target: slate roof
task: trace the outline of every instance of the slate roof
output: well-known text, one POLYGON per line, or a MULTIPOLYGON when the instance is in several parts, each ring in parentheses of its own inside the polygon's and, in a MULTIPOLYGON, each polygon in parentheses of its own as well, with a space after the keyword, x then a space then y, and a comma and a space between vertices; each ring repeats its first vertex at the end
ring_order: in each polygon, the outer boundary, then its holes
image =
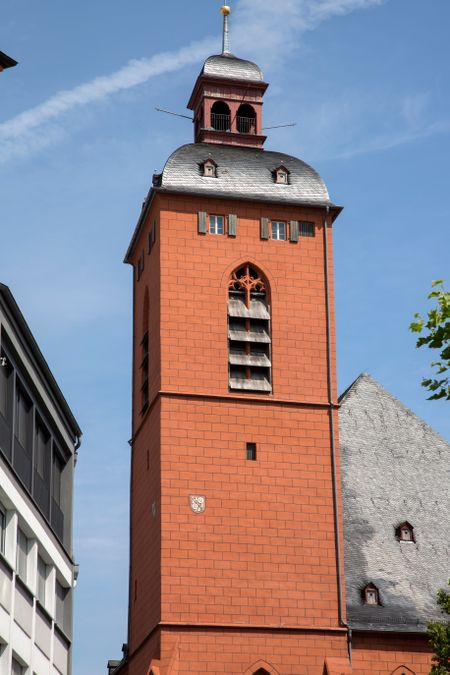
POLYGON ((241 59, 231 54, 211 55, 205 62, 201 74, 210 76, 237 79, 247 81, 262 82, 264 81, 262 72, 258 65, 250 61, 241 59))
POLYGON ((341 397, 340 436, 343 501, 345 570, 348 624, 356 629, 409 631, 422 632, 428 619, 443 618, 435 601, 437 589, 446 587, 450 572, 449 514, 450 510, 450 445, 367 374, 362 374, 341 397), (379 589, 382 606, 362 605, 361 590, 371 581, 379 589), (406 520, 414 527, 415 542, 399 542, 395 536, 395 528, 406 520))
POLYGON ((202 143, 183 145, 169 157, 162 174, 159 189, 164 191, 200 194, 207 196, 286 203, 295 203, 318 206, 332 205, 325 183, 316 171, 300 159, 281 153, 257 149, 202 143), (282 163, 290 172, 289 185, 275 184, 272 173, 282 163), (217 164, 217 178, 203 177, 200 165, 210 156, 217 164))

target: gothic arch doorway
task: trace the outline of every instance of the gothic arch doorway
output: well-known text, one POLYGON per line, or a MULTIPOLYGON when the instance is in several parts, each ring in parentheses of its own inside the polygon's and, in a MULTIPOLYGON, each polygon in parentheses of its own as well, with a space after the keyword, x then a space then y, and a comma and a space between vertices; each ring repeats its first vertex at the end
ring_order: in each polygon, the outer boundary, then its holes
POLYGON ((409 668, 403 665, 398 667, 393 671, 392 671, 391 675, 415 675, 414 671, 413 671, 409 668))

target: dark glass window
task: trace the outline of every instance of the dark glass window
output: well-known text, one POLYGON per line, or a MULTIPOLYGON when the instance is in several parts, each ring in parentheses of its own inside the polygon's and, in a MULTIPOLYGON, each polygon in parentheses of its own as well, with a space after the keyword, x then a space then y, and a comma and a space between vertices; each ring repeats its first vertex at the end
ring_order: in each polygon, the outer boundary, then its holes
POLYGON ((64 537, 64 513, 62 501, 62 482, 64 465, 57 451, 55 444, 54 443, 52 472, 52 489, 51 512, 51 524, 55 532, 62 541, 64 537))
POLYGON ((42 558, 38 554, 37 577, 37 596, 40 603, 45 607, 46 595, 47 566, 42 558))
POLYGON ((313 222, 300 222, 299 225, 299 232, 300 236, 307 237, 314 237, 315 235, 315 226, 313 222))
POLYGON ((11 460, 11 439, 13 387, 13 371, 6 358, 3 352, 0 355, 0 448, 5 455, 11 460))
POLYGON ((29 542, 22 530, 18 527, 17 534, 17 540, 16 563, 16 570, 18 574, 25 583, 27 582, 27 563, 29 542))
POLYGON ((257 448, 256 443, 247 443, 246 446, 246 454, 247 460, 252 461, 256 461, 256 450, 257 448))
POLYGON ((12 658, 12 675, 23 675, 25 671, 24 667, 14 658, 12 658))
POLYGON ((70 627, 67 625, 68 619, 68 612, 66 609, 67 598, 69 590, 61 585, 58 580, 56 580, 55 593, 55 618, 56 622, 62 630, 68 632, 70 627))
POLYGON ((149 401, 149 336, 148 331, 144 335, 141 344, 141 412, 144 413, 147 409, 149 401))
POLYGON ((32 448, 32 403, 21 384, 17 381, 16 388, 15 432, 14 457, 14 466, 19 476, 28 489, 31 490, 31 470, 32 448))
POLYGON ((5 546, 6 526, 6 510, 0 502, 0 553, 5 554, 5 546))
POLYGON ((51 436, 42 421, 36 415, 34 454, 34 496, 38 504, 48 519, 49 516, 50 500, 50 482, 51 460, 51 436))

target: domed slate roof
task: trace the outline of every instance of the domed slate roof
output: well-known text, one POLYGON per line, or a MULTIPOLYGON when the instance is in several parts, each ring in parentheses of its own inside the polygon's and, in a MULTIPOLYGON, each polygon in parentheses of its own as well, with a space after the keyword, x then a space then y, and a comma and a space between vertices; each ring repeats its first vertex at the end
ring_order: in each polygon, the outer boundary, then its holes
POLYGON ((248 81, 263 82, 263 75, 261 70, 258 65, 252 62, 238 58, 231 54, 225 53, 226 54, 210 56, 205 62, 201 74, 210 76, 236 79, 248 81))
POLYGON ((300 159, 281 153, 257 149, 202 143, 183 145, 169 157, 160 179, 159 191, 189 193, 232 198, 287 203, 296 203, 317 206, 332 206, 326 185, 315 170, 300 159), (207 158, 212 158, 217 166, 217 178, 203 177, 201 166, 207 158), (289 172, 289 185, 274 183, 273 171, 281 165, 285 166, 289 172))

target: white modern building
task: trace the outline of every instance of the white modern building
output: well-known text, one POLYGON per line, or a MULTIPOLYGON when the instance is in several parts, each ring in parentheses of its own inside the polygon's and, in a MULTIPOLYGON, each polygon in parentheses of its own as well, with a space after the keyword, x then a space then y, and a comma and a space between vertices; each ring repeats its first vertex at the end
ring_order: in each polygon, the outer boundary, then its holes
POLYGON ((72 615, 72 594, 76 578, 76 570, 72 550, 72 503, 73 475, 77 450, 80 442, 81 431, 60 390, 9 289, 0 283, 0 675, 71 675, 72 615))

